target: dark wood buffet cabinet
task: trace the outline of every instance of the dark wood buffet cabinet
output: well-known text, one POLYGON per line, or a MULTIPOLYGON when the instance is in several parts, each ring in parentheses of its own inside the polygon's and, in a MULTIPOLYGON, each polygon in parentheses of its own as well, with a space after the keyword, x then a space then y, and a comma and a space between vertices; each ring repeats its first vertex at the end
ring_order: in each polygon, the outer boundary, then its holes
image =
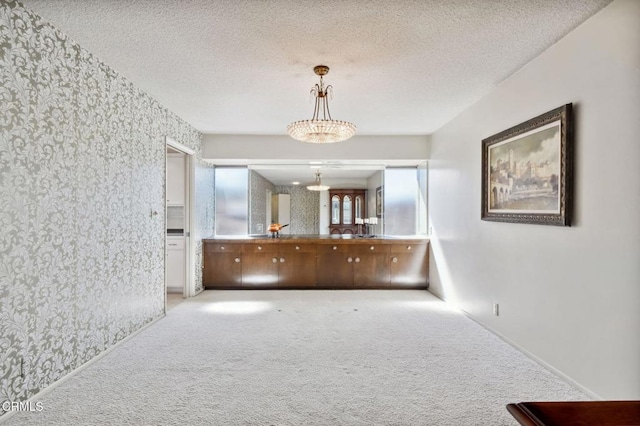
POLYGON ((303 237, 290 236, 277 239, 258 238, 236 239, 204 239, 203 244, 204 257, 203 264, 203 283, 206 289, 397 289, 403 288, 422 289, 428 288, 428 239, 361 238, 303 237))

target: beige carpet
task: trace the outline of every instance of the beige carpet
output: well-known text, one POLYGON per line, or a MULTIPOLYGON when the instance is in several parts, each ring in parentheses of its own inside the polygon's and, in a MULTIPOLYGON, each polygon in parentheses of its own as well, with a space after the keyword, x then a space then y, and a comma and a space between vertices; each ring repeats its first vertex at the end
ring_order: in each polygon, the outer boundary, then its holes
POLYGON ((517 425, 506 410, 505 403, 532 400, 584 400, 589 398, 458 312, 448 310, 445 304, 425 291, 208 291, 173 308, 166 317, 42 397, 43 411, 19 413, 8 420, 7 425, 416 425, 517 425))

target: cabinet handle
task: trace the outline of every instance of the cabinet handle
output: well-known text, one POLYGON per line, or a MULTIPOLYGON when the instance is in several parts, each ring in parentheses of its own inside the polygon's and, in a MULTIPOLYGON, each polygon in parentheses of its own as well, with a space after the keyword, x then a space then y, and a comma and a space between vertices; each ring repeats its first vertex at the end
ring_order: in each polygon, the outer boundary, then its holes
POLYGON ((348 263, 351 263, 353 261, 352 257, 348 257, 347 260, 348 263))
POLYGON ((358 257, 356 257, 355 260, 356 263, 359 263, 360 262, 360 258, 358 257))
POLYGON ((374 246, 371 246, 370 249, 371 250, 373 251, 375 248, 374 246))
POLYGON ((262 246, 258 246, 258 249, 259 251, 262 250, 262 246))
POLYGON ((225 250, 225 247, 223 246, 220 247, 221 250, 225 250))
POLYGON ((295 249, 298 250, 301 248, 298 246, 296 246, 295 249))
POLYGON ((393 257, 392 260, 393 263, 397 263, 398 261, 397 257, 393 257))
POLYGON ((284 263, 285 262, 285 258, 280 258, 280 263, 284 263))
POLYGON ((274 263, 274 264, 278 262, 277 258, 273 257, 275 258, 272 258, 272 263, 274 263))
POLYGON ((337 250, 337 246, 333 246, 333 250, 337 250))
POLYGON ((167 245, 172 246, 176 246, 179 244, 175 243, 170 243, 167 245))
POLYGON ((240 258, 236 258, 234 259, 235 263, 240 263, 240 258))
POLYGON ((411 250, 412 248, 412 246, 407 246, 407 250, 411 250))

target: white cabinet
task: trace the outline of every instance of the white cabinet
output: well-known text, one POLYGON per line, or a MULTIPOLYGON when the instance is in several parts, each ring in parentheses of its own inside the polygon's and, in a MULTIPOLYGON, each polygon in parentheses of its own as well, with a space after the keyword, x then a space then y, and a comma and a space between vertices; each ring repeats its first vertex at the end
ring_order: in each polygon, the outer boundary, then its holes
POLYGON ((167 292, 172 293, 183 293, 185 274, 185 237, 167 237, 166 242, 166 256, 165 271, 167 292))
POLYGON ((167 154, 166 201, 167 205, 185 205, 185 156, 182 154, 171 154, 167 154))

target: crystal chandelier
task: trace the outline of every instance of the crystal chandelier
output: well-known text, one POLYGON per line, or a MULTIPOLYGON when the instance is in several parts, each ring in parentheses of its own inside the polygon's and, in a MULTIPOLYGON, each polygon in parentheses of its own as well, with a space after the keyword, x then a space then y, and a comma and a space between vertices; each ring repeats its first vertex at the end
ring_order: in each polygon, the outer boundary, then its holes
POLYGON ((333 89, 331 85, 324 86, 323 78, 329 71, 329 67, 324 65, 318 65, 314 67, 314 72, 320 76, 320 83, 315 85, 311 90, 311 94, 315 96, 315 106, 312 119, 297 121, 288 125, 287 130, 288 134, 293 138, 303 142, 324 144, 344 141, 350 138, 355 134, 356 126, 349 122, 332 119, 329 111, 328 96, 332 96, 333 89))
POLYGON ((331 188, 327 185, 323 185, 321 181, 321 174, 318 170, 315 175, 315 182, 311 183, 306 186, 307 189, 313 191, 325 191, 331 188))

